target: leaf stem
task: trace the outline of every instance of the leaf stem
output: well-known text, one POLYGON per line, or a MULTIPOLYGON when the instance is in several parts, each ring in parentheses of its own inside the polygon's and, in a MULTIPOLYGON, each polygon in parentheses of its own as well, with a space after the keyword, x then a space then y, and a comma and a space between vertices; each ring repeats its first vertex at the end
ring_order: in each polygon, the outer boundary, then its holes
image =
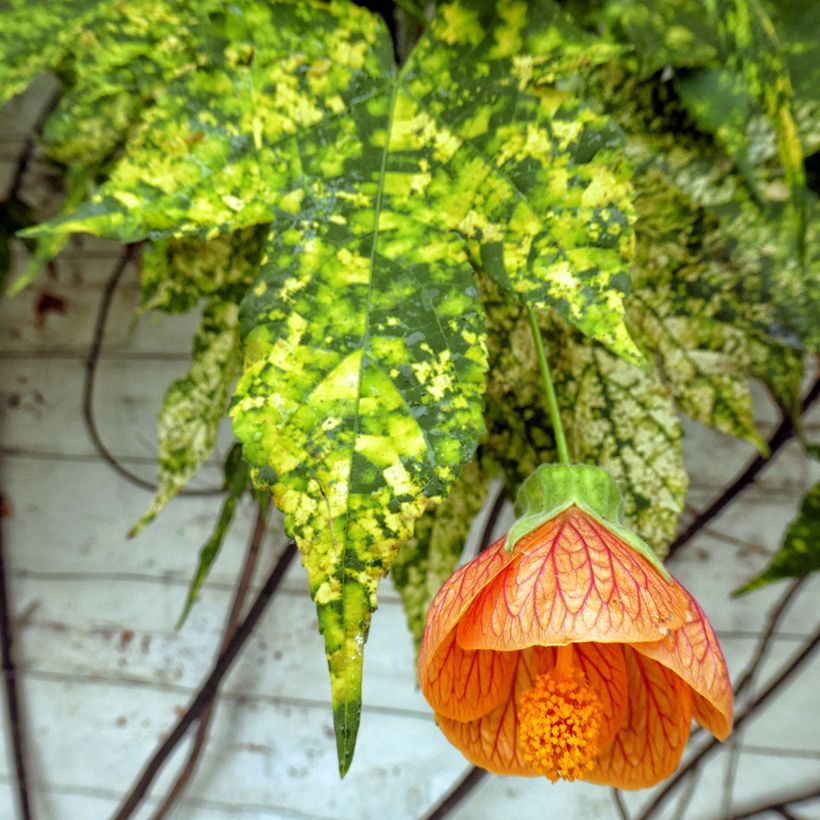
POLYGON ((570 464, 566 440, 558 406, 557 400, 544 349, 541 332, 535 312, 531 307, 527 306, 529 320, 545 393, 549 410, 560 463, 567 465, 570 464))

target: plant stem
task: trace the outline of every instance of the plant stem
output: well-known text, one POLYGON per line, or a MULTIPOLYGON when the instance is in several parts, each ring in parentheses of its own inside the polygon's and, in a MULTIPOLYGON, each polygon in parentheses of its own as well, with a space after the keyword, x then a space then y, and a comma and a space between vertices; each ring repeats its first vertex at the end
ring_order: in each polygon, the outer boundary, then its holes
MULTIPOLYGON (((243 606, 257 565, 261 544, 266 533, 269 502, 266 498, 258 508, 253 530, 248 546, 245 559, 227 620, 222 642, 218 652, 224 651, 233 635, 241 619, 243 606)), ((199 716, 196 734, 187 759, 177 778, 160 805, 153 814, 151 820, 161 820, 168 816, 174 804, 183 793, 196 770, 208 739, 208 730, 214 713, 217 691, 213 690, 213 697, 210 702, 199 716)))
POLYGON ((570 465, 567 445, 556 396, 549 369, 544 349, 541 332, 535 312, 531 307, 527 305, 527 310, 543 384, 551 419, 559 460, 564 465, 570 465))
MULTIPOLYGON (((11 741, 10 745, 14 763, 15 781, 20 820, 29 820, 33 817, 26 770, 26 752, 24 740, 24 725, 21 715, 17 687, 17 672, 13 655, 13 638, 12 611, 3 551, 2 528, 0 526, 0 651, 8 717, 8 725, 11 741)), ((0 495, 0 519, 5 508, 5 500, 0 495)))
POLYGON ((114 820, 125 820, 133 815, 165 762, 191 726, 209 706, 223 677, 227 673, 240 650, 250 636, 291 563, 297 552, 295 541, 290 541, 280 556, 262 588, 258 593, 243 621, 239 624, 213 666, 210 673, 185 713, 148 762, 114 816, 114 820))

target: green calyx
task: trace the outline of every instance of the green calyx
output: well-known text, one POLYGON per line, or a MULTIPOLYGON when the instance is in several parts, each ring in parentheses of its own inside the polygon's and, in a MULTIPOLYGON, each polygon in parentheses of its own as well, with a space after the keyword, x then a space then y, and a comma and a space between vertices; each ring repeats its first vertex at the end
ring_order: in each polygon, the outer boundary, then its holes
POLYGON ((667 581, 672 579, 658 557, 642 539, 622 525, 623 504, 620 490, 609 472, 602 468, 590 465, 545 464, 540 466, 523 483, 519 489, 515 504, 517 519, 509 530, 505 546, 506 552, 511 552, 522 538, 571 506, 576 506, 604 526, 617 537, 641 554, 667 581))

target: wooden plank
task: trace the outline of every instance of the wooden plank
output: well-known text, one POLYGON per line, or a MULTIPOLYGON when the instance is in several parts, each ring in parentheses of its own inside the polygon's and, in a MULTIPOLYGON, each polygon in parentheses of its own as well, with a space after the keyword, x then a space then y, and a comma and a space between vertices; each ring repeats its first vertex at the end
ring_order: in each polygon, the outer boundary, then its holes
MULTIPOLYGON (((223 703, 216 713, 209 750, 190 793, 222 804, 261 805, 283 813, 296 812, 330 818, 417 818, 439 797, 464 767, 463 759, 442 736, 433 722, 393 715, 364 713, 354 764, 344 781, 339 780, 329 712, 323 708, 235 701, 223 703)), ((140 769, 185 702, 178 694, 158 689, 111 684, 46 681, 24 676, 23 684, 27 694, 32 740, 37 749, 37 765, 33 776, 53 789, 63 786, 121 792, 140 769)), ((167 768, 152 793, 160 795, 174 773, 167 768)))
MULTIPOLYGON (((224 619, 233 594, 227 589, 209 589, 180 631, 173 629, 185 596, 182 587, 174 593, 166 587, 122 581, 97 585, 82 577, 73 580, 48 581, 22 578, 14 581, 17 618, 17 661, 22 670, 59 679, 127 680, 136 684, 155 684, 186 696, 196 689, 208 671, 221 637, 224 619)), ((225 691, 249 700, 310 701, 330 707, 326 662, 314 605, 305 591, 277 593, 225 685, 225 691)), ((416 685, 413 649, 401 606, 395 601, 384 601, 374 616, 365 661, 365 702, 368 707, 418 712, 424 720, 432 716, 416 685)))
MULTIPOLYGON (((27 289, 13 299, 0 301, 0 351, 31 354, 58 353, 84 357, 90 345, 105 283, 116 263, 116 257, 86 258, 72 253, 59 257, 50 275, 41 276, 27 289), (43 313, 38 310, 38 303, 44 293, 60 302, 59 308, 43 313)), ((170 353, 188 356, 197 320, 196 314, 174 316, 153 312, 138 318, 136 312, 139 302, 139 288, 136 270, 133 263, 126 272, 115 293, 106 325, 103 348, 106 354, 122 353, 127 350, 130 354, 166 356, 170 353)), ((22 270, 21 259, 17 259, 16 270, 22 270)))
MULTIPOLYGON (((97 455, 81 415, 84 362, 79 359, 44 358, 40 359, 5 359, 0 364, 0 403, 4 447, 16 452, 92 456, 97 455)), ((112 454, 119 458, 143 460, 148 463, 148 477, 153 478, 151 464, 156 455, 157 439, 157 415, 165 393, 172 382, 186 373, 189 361, 143 361, 104 359, 98 365, 94 396, 94 416, 99 434, 112 454)), ((234 440, 229 420, 225 418, 218 437, 213 461, 220 464, 234 440)))

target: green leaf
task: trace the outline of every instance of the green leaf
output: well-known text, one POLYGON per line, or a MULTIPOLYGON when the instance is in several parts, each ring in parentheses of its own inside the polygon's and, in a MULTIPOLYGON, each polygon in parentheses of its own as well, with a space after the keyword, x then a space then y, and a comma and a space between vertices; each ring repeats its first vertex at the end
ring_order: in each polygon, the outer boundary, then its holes
POLYGON ((238 303, 258 274, 260 263, 269 232, 268 225, 247 228, 206 241, 197 238, 163 239, 147 243, 143 250, 141 279, 142 293, 141 310, 156 309, 171 313, 182 313, 193 309, 202 297, 215 298, 225 301, 238 303))
MULTIPOLYGON (((637 57, 637 70, 641 77, 651 76, 667 66, 692 67, 707 65, 713 61, 718 53, 719 43, 715 27, 704 13, 703 3, 698 0, 653 0, 650 4, 631 0, 608 0, 592 13, 588 12, 584 15, 591 26, 605 29, 617 42, 628 42, 635 46, 637 57)), ((582 10, 587 3, 583 0, 579 3, 571 2, 570 7, 580 5, 582 10)))
POLYGON ((35 76, 50 68, 60 60, 84 27, 93 20, 100 5, 99 0, 52 0, 42 3, 30 3, 25 0, 3 0, 0 10, 0 105, 24 90, 35 76))
POLYGON ((424 246, 408 242, 404 223, 376 237, 370 226, 346 237, 340 253, 335 224, 330 221, 312 236, 308 253, 279 253, 264 267, 261 281, 242 304, 247 362, 232 407, 235 433, 244 443, 257 486, 267 487, 284 513, 287 530, 301 548, 326 645, 330 668, 341 772, 350 765, 360 706, 362 651, 379 578, 388 570, 400 541, 407 539, 428 498, 441 499, 461 467, 472 455, 482 428, 481 399, 484 369, 483 324, 472 274, 456 238, 443 235, 424 246))
POLYGON ((739 271, 725 261, 733 252, 731 237, 726 237, 723 225, 674 185, 655 157, 634 176, 638 195, 637 247, 633 294, 628 309, 629 328, 637 340, 656 355, 660 371, 680 410, 699 422, 747 440, 766 453, 767 445, 754 424, 749 379, 754 375, 765 381, 782 404, 791 410, 796 409, 802 375, 802 353, 771 335, 776 319, 760 270, 739 271))
POLYGON ((223 487, 227 494, 212 533, 200 551, 197 569, 192 579, 183 609, 176 626, 177 630, 181 627, 189 614, 198 593, 219 553, 228 530, 233 522, 236 506, 249 486, 250 479, 248 463, 243 459, 241 445, 235 444, 229 452, 224 464, 224 482, 223 487))
POLYGON ((794 107, 794 94, 791 80, 772 21, 757 0, 707 0, 706 5, 717 25, 725 51, 728 80, 736 83, 738 90, 735 96, 745 95, 762 106, 775 132, 778 152, 787 185, 789 189, 799 257, 804 257, 807 224, 806 181, 802 153, 794 107))
POLYGON ((766 569, 757 577, 733 592, 734 596, 744 594, 784 578, 801 577, 820 569, 820 482, 817 482, 803 499, 799 515, 790 525, 786 532, 780 550, 774 555, 766 569))
MULTIPOLYGON (((683 508, 688 481, 682 459, 682 433, 673 401, 660 378, 655 373, 638 370, 598 345, 590 345, 561 321, 540 318, 572 462, 594 464, 609 470, 624 495, 625 523, 663 557, 675 532, 679 514, 683 508)), ((541 390, 529 325, 520 308, 500 300, 491 288, 485 288, 491 367, 488 377, 488 435, 482 445, 482 457, 501 466, 511 492, 540 464, 556 460, 546 401, 541 390)))
POLYGON ((763 199, 749 154, 750 147, 747 131, 752 113, 752 107, 744 88, 740 85, 735 74, 725 69, 705 69, 678 76, 675 82, 682 101, 695 121, 708 133, 712 133, 734 160, 756 200, 762 204, 763 199))
POLYGON ((384 222, 412 219, 420 236, 455 231, 469 241, 472 253, 499 283, 537 306, 552 306, 587 333, 636 361, 640 359, 623 326, 622 296, 628 289, 627 261, 632 243, 629 173, 619 154, 620 132, 570 91, 544 84, 555 79, 555 65, 568 67, 611 57, 611 46, 582 57, 592 38, 574 30, 553 3, 510 4, 498 18, 492 8, 479 2, 444 5, 402 71, 397 76, 388 35, 378 19, 349 4, 263 4, 250 0, 233 5, 223 27, 202 28, 202 68, 177 80, 154 106, 110 179, 88 206, 39 230, 86 230, 131 241, 150 235, 208 234, 275 220, 286 233, 311 231, 313 223, 357 206, 357 219, 368 219, 379 190, 385 198, 384 222), (215 96, 225 98, 218 111, 211 103, 215 96), (344 60, 336 51, 346 42, 344 60))
POLYGON ((427 610, 433 598, 443 583, 453 572, 463 551, 473 520, 485 502, 489 481, 488 477, 475 459, 466 465, 444 501, 430 503, 422 516, 416 520, 413 537, 403 543, 391 566, 391 576, 402 598, 408 623, 417 651, 421 641, 427 610))
POLYGON ((67 60, 59 72, 67 86, 56 109, 47 120, 43 135, 44 149, 50 158, 70 166, 92 167, 105 165, 120 148, 143 111, 173 78, 197 68, 197 34, 201 21, 225 5, 218 0, 107 0, 80 33, 67 44, 67 60))
POLYGON ((131 530, 130 536, 136 535, 190 479, 212 452, 220 423, 224 415, 229 391, 238 361, 238 308, 234 305, 213 300, 204 309, 200 326, 195 337, 192 364, 188 374, 174 382, 166 393, 159 416, 158 488, 150 507, 131 530))
MULTIPOLYGON (((34 243, 33 254, 22 272, 8 287, 8 296, 15 296, 29 285, 42 272, 49 262, 57 256, 68 242, 69 237, 65 235, 56 234, 38 237, 34 243)), ((85 173, 85 169, 68 169, 64 177, 65 189, 64 198, 60 209, 61 213, 66 213, 75 209, 87 196, 93 182, 91 177, 85 173)))

